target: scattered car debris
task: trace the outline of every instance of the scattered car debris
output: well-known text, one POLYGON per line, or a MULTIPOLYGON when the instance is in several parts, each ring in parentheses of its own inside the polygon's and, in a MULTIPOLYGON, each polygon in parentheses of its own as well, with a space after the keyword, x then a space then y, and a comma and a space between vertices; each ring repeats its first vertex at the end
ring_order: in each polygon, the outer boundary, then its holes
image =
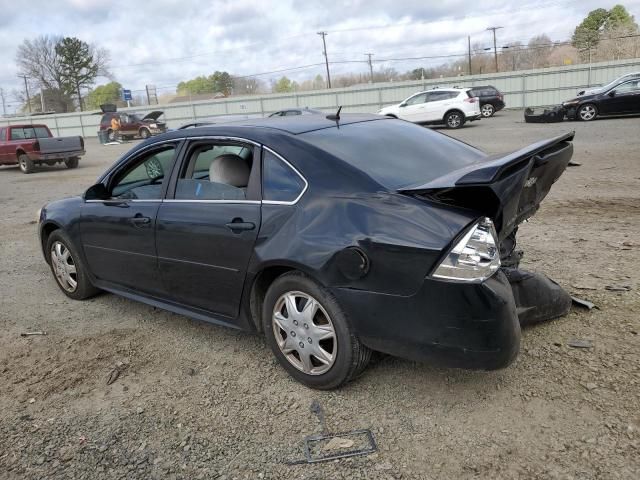
POLYGON ((32 332, 28 332, 22 333, 19 335, 22 337, 32 336, 43 335, 47 335, 47 332, 45 331, 36 331, 32 332))
POLYGON ((342 458, 371 454, 377 450, 377 445, 372 433, 369 429, 363 429, 354 431, 341 433, 330 435, 312 435, 305 438, 305 457, 307 463, 315 463, 342 458), (352 448, 355 444, 357 448, 352 448))
POLYGON ((592 310, 593 308, 597 308, 597 306, 593 303, 587 300, 581 299, 577 297, 573 296, 571 297, 573 304, 589 309, 587 310, 592 310))
POLYGON ((119 361, 115 363, 115 367, 111 370, 107 379, 107 383, 105 384, 109 385, 113 384, 119 377, 122 372, 126 369, 127 365, 125 362, 119 361))
POLYGON ((617 292, 629 291, 631 290, 631 286, 629 285, 605 285, 605 290, 617 292))
POLYGON ((571 338, 567 343, 567 345, 573 348, 582 348, 586 349, 593 348, 593 341, 588 339, 581 339, 571 338))
POLYGON ((322 430, 320 434, 315 434, 305 437, 304 442, 304 459, 285 462, 289 465, 294 465, 308 463, 315 463, 355 456, 365 455, 373 453, 377 451, 377 445, 372 432, 368 429, 364 429, 332 434, 328 432, 323 408, 317 400, 313 400, 310 407, 311 412, 317 416, 322 430))
POLYGON ((582 163, 571 160, 568 164, 569 167, 576 166, 581 166, 582 164, 582 163))
POLYGON ((566 113, 566 110, 561 106, 556 106, 550 109, 544 109, 542 113, 536 113, 534 109, 530 107, 526 108, 524 112, 525 123, 555 123, 563 121, 566 113))

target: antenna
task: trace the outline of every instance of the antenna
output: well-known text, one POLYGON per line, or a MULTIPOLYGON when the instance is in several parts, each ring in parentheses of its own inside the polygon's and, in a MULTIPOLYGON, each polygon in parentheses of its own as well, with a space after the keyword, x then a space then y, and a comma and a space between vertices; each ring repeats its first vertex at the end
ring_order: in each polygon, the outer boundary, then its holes
POLYGON ((337 110, 336 114, 331 114, 326 116, 327 119, 336 121, 336 123, 339 122, 340 118, 340 114, 342 107, 343 106, 339 106, 338 110, 337 110))

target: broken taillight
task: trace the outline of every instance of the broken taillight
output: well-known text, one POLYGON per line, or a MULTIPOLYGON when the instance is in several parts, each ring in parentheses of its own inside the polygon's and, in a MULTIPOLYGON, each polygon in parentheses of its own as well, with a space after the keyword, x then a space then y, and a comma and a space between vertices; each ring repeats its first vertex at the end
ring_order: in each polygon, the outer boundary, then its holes
POLYGON ((478 102, 478 98, 476 97, 469 97, 464 99, 464 102, 472 103, 476 103, 477 100, 478 102))

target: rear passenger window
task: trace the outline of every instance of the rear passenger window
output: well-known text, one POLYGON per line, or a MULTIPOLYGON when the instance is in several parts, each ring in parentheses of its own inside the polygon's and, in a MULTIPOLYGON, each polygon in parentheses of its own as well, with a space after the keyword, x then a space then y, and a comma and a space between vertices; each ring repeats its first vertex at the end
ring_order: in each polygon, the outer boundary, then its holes
POLYGON ((294 202, 302 194, 306 186, 306 184, 302 177, 290 166, 271 152, 265 150, 263 164, 263 197, 265 201, 294 202))
POLYGON ((175 199, 184 200, 248 200, 247 192, 250 182, 253 165, 253 151, 251 147, 234 144, 219 144, 201 143, 193 146, 188 153, 186 162, 176 186, 175 199))

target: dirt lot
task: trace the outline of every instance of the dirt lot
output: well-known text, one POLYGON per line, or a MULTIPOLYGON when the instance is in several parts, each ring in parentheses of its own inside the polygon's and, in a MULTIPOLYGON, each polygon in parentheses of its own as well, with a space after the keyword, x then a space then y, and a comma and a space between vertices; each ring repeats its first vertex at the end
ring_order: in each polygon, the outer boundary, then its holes
POLYGON ((492 152, 509 151, 560 132, 576 129, 575 160, 583 164, 566 171, 536 216, 520 229, 520 244, 525 250, 524 267, 545 272, 574 294, 592 301, 600 308, 590 311, 574 308, 567 317, 523 331, 521 355, 509 369, 490 373, 440 369, 389 357, 380 358, 358 380, 335 392, 316 392, 293 382, 274 360, 261 337, 196 322, 106 293, 83 303, 69 300, 59 291, 40 253, 35 230, 35 212, 47 201, 81 192, 130 145, 103 147, 90 140, 87 155, 76 171, 50 167, 28 177, 15 168, 0 168, 0 366, 0 478, 96 479, 101 478, 167 478, 204 479, 307 478, 430 479, 483 478, 640 479, 640 118, 543 125, 524 125, 521 112, 501 112, 494 117, 450 134, 492 152), (328 430, 337 432, 370 427, 378 443, 378 454, 312 465, 288 465, 301 458, 303 437, 320 431, 320 423, 309 407, 315 399, 324 409, 328 430), (577 349, 566 345, 572 338, 592 340, 593 348, 577 349), (123 373, 112 385, 106 381, 117 362, 122 362, 123 373), (19 333, 45 329, 47 336, 21 337, 19 333), (604 286, 631 288, 627 291, 610 291, 604 286))

